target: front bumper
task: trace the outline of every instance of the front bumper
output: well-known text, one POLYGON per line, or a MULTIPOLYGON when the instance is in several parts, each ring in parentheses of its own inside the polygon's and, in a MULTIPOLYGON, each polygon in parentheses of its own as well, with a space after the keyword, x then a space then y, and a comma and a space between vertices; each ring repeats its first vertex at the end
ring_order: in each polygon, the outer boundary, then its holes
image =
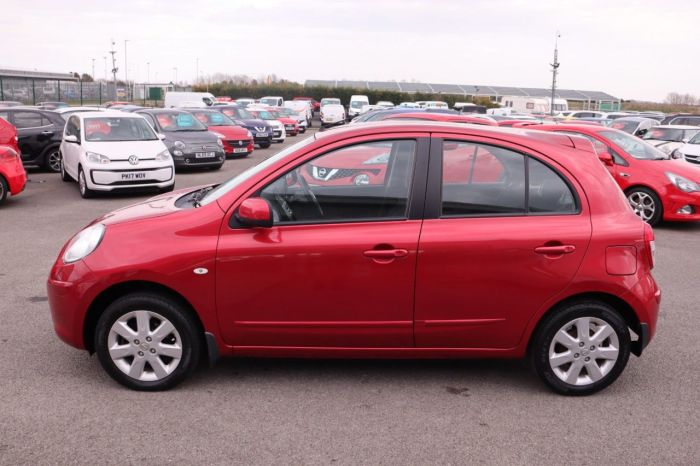
POLYGON ((173 165, 153 162, 145 163, 141 166, 137 167, 126 162, 112 162, 108 167, 104 165, 96 165, 90 164, 85 166, 87 178, 88 187, 93 190, 102 191, 112 191, 121 189, 140 188, 163 188, 174 184, 174 172, 173 165))
POLYGON ((664 210, 663 219, 667 221, 700 221, 700 192, 686 193, 674 188, 670 188, 666 196, 663 196, 662 202, 664 210), (689 207, 691 212, 687 212, 689 207))
POLYGON ((95 296, 90 290, 94 289, 95 280, 91 278, 92 273, 82 260, 71 264, 63 264, 60 257, 53 267, 47 282, 47 292, 48 300, 55 331, 59 338, 71 346, 81 349, 85 348, 83 332, 83 325, 88 307, 86 303, 91 303, 95 296))
POLYGON ((224 150, 227 156, 245 156, 249 154, 253 151, 254 147, 253 140, 251 139, 247 139, 243 140, 224 140, 224 150))

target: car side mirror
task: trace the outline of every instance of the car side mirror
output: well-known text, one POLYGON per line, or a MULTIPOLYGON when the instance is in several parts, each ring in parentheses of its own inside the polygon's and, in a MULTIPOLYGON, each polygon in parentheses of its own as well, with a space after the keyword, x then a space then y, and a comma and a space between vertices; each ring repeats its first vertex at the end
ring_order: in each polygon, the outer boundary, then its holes
POLYGON ((641 137, 643 137, 648 131, 648 129, 641 129, 636 132, 636 136, 641 137))
POLYGON ((163 140, 167 139, 166 138, 166 135, 161 133, 158 133, 157 135, 158 139, 163 140))
POLYGON ((252 197, 243 201, 235 214, 236 219, 242 224, 250 227, 271 228, 273 225, 272 213, 270 205, 267 200, 259 197, 252 197))
POLYGON ((77 136, 73 135, 68 135, 64 136, 64 141, 66 142, 80 144, 80 142, 77 136))
POLYGON ((680 141, 687 144, 688 143, 690 139, 688 138, 684 138, 680 141))
POLYGON ((605 165, 608 166, 612 166, 614 165, 614 161, 613 157, 609 152, 605 151, 605 152, 598 153, 599 160, 605 165))

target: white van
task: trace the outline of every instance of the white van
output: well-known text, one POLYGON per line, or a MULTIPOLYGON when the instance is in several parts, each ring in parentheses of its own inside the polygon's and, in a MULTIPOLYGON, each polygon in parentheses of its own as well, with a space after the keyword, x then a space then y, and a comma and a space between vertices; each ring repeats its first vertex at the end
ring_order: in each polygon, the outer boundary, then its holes
POLYGON ((349 102, 347 117, 348 119, 352 119, 360 114, 363 106, 369 105, 369 98, 365 95, 352 95, 349 102))
POLYGON ((206 92, 187 92, 171 91, 165 93, 164 106, 165 108, 182 107, 185 102, 191 105, 192 101, 202 102, 207 106, 211 106, 216 102, 215 97, 213 94, 206 92))
POLYGON ((262 97, 259 101, 260 104, 265 104, 263 105, 278 107, 282 107, 284 103, 284 99, 282 97, 278 96, 265 96, 267 97, 262 97))
MULTIPOLYGON (((532 113, 549 114, 551 110, 550 106, 551 98, 549 97, 540 97, 540 98, 524 96, 503 96, 501 102, 502 107, 511 108, 514 112, 521 113, 532 113)), ((560 99, 554 98, 554 110, 556 114, 568 110, 568 102, 564 99, 560 99)))

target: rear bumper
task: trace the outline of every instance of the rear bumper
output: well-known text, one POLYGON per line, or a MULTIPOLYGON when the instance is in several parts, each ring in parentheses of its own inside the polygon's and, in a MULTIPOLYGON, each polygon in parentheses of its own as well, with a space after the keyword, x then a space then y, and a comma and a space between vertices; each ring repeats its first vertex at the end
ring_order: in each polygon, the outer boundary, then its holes
POLYGON ((22 168, 22 171, 7 176, 6 179, 8 183, 9 189, 10 194, 14 196, 18 194, 24 190, 26 186, 27 180, 26 172, 22 168))

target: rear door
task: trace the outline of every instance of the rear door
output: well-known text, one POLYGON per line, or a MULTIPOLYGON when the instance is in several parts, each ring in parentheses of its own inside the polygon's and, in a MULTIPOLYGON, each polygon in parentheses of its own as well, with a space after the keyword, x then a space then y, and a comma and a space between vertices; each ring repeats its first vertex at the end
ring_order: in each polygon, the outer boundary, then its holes
POLYGON ((425 218, 420 239, 416 281, 415 336, 417 347, 490 348, 511 348, 517 345, 527 323, 547 300, 564 289, 574 276, 585 254, 591 235, 591 224, 582 191, 562 167, 535 152, 524 152, 522 148, 480 138, 467 139, 444 135, 432 140, 425 218))
POLYGON ((21 156, 23 161, 34 163, 43 163, 37 159, 51 142, 55 132, 55 128, 51 122, 39 112, 29 110, 13 111, 11 115, 13 125, 17 128, 18 134, 18 142, 21 152, 21 156))

